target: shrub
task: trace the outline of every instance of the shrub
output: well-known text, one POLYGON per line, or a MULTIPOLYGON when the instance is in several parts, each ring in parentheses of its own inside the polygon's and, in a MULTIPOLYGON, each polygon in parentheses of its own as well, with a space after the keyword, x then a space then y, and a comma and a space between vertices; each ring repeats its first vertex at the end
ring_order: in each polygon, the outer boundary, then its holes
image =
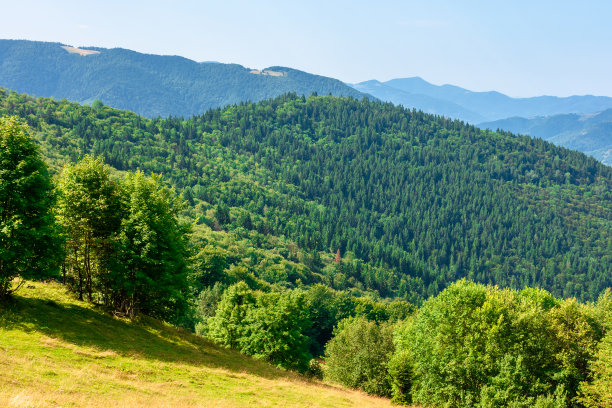
POLYGON ((364 318, 350 318, 341 322, 337 328, 335 337, 329 342, 326 348, 326 369, 325 374, 328 379, 339 382, 353 388, 359 388, 368 393, 383 396, 391 396, 391 380, 388 370, 389 360, 394 350, 392 325, 384 324, 380 325, 364 318))

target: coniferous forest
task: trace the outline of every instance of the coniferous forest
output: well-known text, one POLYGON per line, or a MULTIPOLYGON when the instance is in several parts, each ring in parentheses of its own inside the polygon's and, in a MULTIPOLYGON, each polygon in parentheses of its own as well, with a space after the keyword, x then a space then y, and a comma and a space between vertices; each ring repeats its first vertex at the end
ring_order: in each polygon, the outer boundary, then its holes
POLYGON ((201 225, 255 238, 255 242, 274 236, 290 242, 305 253, 307 270, 338 289, 353 287, 376 290, 382 297, 402 297, 417 303, 443 289, 447 283, 465 277, 478 282, 516 288, 539 286, 558 296, 592 300, 611 283, 611 169, 584 155, 531 138, 482 131, 462 123, 379 103, 342 98, 285 96, 256 104, 244 104, 210 111, 188 120, 174 118, 150 120, 98 104, 88 107, 62 101, 36 99, 4 91, 1 98, 2 115, 18 115, 29 124, 52 168, 92 154, 119 171, 156 172, 185 199, 190 207, 185 213, 201 225), (323 272, 319 260, 323 253, 335 254, 339 250, 341 255, 349 254, 357 261, 345 269, 323 272))
POLYGON ((582 154, 533 138, 480 130, 465 123, 364 99, 287 94, 267 101, 229 106, 186 119, 177 117, 149 119, 95 102, 88 106, 0 90, 0 116, 12 116, 3 120, 2 224, 1 294, 12 292, 13 278, 55 277, 81 298, 96 303, 121 316, 150 315, 190 329, 217 342, 279 366, 339 382, 405 404, 458 407, 597 407, 609 404, 610 300, 612 253, 612 169, 582 154), (37 223, 40 234, 29 237, 21 219, 37 223))

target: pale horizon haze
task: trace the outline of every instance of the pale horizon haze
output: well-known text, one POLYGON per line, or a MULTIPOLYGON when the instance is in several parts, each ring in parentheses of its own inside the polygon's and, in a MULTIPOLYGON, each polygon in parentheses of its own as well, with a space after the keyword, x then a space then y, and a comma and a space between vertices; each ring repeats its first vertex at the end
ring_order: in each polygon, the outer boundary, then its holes
POLYGON ((4 20, 0 28, 0 38, 58 42, 76 46, 120 47, 146 53, 182 56, 197 61, 216 61, 260 69, 271 66, 285 66, 354 83, 372 79, 381 80, 418 76, 437 85, 452 84, 476 91, 494 90, 516 97, 547 95, 564 96, 586 94, 612 96, 612 2, 602 1, 435 1, 313 1, 305 2, 257 1, 182 1, 168 2, 131 0, 117 1, 23 1, 3 4, 4 20))

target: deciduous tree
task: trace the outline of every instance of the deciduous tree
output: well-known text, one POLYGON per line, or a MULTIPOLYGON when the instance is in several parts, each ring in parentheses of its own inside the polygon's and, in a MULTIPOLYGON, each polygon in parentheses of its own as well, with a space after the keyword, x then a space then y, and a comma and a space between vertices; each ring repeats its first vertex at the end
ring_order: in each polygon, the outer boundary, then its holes
POLYGON ((0 118, 0 298, 8 295, 17 289, 13 287, 13 278, 39 278, 56 274, 61 259, 61 238, 51 210, 54 200, 51 181, 46 166, 41 158, 37 147, 29 135, 27 126, 13 118, 0 118))

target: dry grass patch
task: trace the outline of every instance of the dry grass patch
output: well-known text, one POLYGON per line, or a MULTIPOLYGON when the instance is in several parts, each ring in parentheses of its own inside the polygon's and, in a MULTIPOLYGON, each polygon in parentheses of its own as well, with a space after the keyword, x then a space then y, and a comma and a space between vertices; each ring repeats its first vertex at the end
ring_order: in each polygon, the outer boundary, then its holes
POLYGON ((367 396, 362 393, 308 380, 294 373, 283 371, 232 350, 225 349, 192 334, 149 318, 134 322, 114 318, 97 307, 76 300, 58 284, 33 283, 31 288, 22 289, 12 301, 0 305, 0 406, 21 407, 198 407, 391 407, 389 400, 367 396))
POLYGON ((60 46, 69 53, 79 54, 79 55, 84 56, 98 54, 101 52, 94 50, 90 50, 82 49, 70 46, 60 46))

